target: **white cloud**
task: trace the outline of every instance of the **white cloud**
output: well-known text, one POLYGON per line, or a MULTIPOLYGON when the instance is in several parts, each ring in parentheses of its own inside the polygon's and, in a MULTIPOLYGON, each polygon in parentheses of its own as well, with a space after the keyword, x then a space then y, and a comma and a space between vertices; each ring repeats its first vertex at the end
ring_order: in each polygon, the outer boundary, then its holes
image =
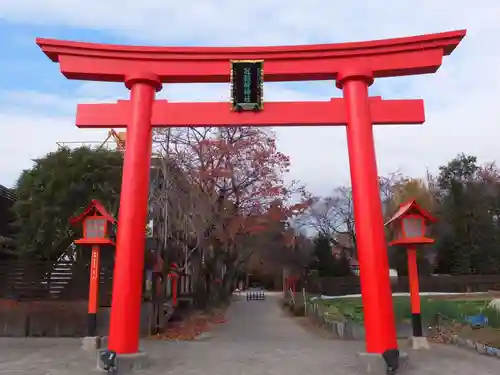
MULTIPOLYGON (((340 42, 395 37, 467 28, 468 35, 452 56, 445 58, 441 70, 435 75, 377 80, 371 90, 388 98, 425 98, 427 122, 424 126, 378 127, 375 132, 380 174, 399 168, 408 174, 423 175, 427 166, 433 170, 459 152, 471 153, 484 161, 498 159, 497 147, 500 124, 500 113, 497 96, 500 89, 500 53, 497 47, 500 43, 500 3, 495 0, 485 0, 480 3, 461 0, 441 0, 350 2, 315 0, 290 2, 282 0, 237 2, 229 0, 186 0, 182 2, 159 0, 128 1, 28 0, 12 1, 0 0, 0 18, 12 22, 100 30, 136 43, 155 44, 200 44, 205 45, 286 44, 340 42)), ((3 134, 11 128, 8 124, 16 124, 19 135, 36 134, 36 141, 31 142, 30 151, 18 150, 9 169, 0 168, 0 178, 6 182, 35 154, 49 151, 57 139, 91 138, 88 130, 74 130, 72 115, 77 102, 89 102, 128 97, 127 90, 120 85, 84 83, 71 95, 62 98, 37 91, 35 82, 33 92, 8 93, 9 98, 4 103, 0 94, 0 128, 3 134), (52 110, 49 114, 46 109, 49 104, 52 110)), ((327 192, 334 184, 348 181, 348 163, 344 128, 288 128, 278 130, 281 149, 293 158, 292 177, 309 183, 316 192, 327 192)), ((270 100, 316 100, 340 95, 331 81, 305 85, 266 85, 266 98, 270 100)), ((228 91, 226 85, 173 85, 165 88, 160 96, 173 100, 225 100, 228 91)), ((0 139, 0 150, 8 149, 12 140, 0 139)), ((52 72, 43 72, 64 81, 54 65, 52 72)))
POLYGON ((0 176, 4 185, 10 185, 14 184, 21 171, 32 166, 32 160, 48 152, 56 150, 56 141, 69 141, 89 140, 103 141, 106 134, 106 130, 96 130, 84 131, 70 125, 75 121, 70 117, 56 117, 39 115, 35 117, 31 114, 22 115, 18 113, 14 114, 0 114, 0 130, 3 135, 0 141, 0 154, 2 157, 2 163, 0 167, 0 176))

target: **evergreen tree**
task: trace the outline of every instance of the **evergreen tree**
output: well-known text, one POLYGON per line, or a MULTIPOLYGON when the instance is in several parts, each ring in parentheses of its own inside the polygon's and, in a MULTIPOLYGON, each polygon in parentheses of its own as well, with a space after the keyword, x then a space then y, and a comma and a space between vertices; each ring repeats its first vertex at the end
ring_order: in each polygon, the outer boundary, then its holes
POLYGON ((341 277, 348 276, 352 274, 349 261, 345 253, 343 252, 338 256, 334 256, 332 253, 332 248, 330 239, 326 236, 319 234, 314 240, 314 261, 310 268, 317 271, 319 277, 341 277))
POLYGON ((123 159, 122 155, 119 151, 99 150, 82 147, 73 150, 62 148, 35 161, 35 165, 29 170, 24 170, 17 181, 14 191, 17 198, 13 208, 16 219, 15 223, 16 231, 15 239, 17 250, 20 254, 41 259, 57 259, 80 233, 80 228, 70 227, 69 219, 78 214, 87 206, 92 199, 99 199, 111 213, 117 214, 120 194, 123 159))

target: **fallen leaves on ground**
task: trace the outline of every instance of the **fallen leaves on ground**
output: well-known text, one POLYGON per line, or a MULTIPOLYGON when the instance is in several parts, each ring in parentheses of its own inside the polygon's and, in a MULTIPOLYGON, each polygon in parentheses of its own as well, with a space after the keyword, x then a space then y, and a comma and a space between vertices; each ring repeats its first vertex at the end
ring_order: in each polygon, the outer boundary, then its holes
POLYGON ((188 341, 194 340, 196 337, 205 332, 209 332, 214 324, 221 324, 226 322, 225 315, 225 308, 221 308, 210 312, 195 312, 185 317, 181 321, 175 322, 169 322, 165 331, 159 335, 151 336, 150 339, 163 340, 188 341))
POLYGON ((428 338, 429 340, 430 341, 436 343, 447 343, 449 342, 449 338, 448 337, 444 332, 440 332, 436 330, 431 330, 431 331, 428 338))
POLYGON ((429 336, 429 340, 436 343, 450 343, 452 335, 457 335, 463 339, 467 339, 485 344, 492 347, 500 348, 500 330, 490 327, 486 327, 475 329, 469 326, 456 323, 451 323, 439 331, 436 327, 432 327, 429 336))

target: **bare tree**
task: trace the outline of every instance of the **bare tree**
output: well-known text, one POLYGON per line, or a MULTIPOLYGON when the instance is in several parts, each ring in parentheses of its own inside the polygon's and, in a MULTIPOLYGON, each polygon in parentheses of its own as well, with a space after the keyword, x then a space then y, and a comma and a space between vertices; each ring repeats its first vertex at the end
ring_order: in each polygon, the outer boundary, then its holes
MULTIPOLYGON (((335 248, 346 252, 351 256, 355 255, 356 241, 356 236, 354 216, 354 205, 351 187, 345 186, 341 186, 334 189, 331 195, 324 197, 317 197, 313 198, 313 203, 308 211, 299 220, 300 225, 311 228, 316 232, 329 238, 335 248)), ((394 187, 405 179, 399 170, 386 176, 379 178, 380 197, 385 214, 386 208, 391 201, 394 194, 394 187)))
POLYGON ((164 131, 155 131, 153 145, 154 155, 152 164, 153 166, 152 187, 150 195, 150 206, 152 210, 153 228, 154 236, 157 240, 160 248, 164 254, 168 253, 169 261, 178 263, 182 270, 187 271, 191 255, 201 248, 204 240, 204 231, 211 219, 211 203, 209 197, 195 185, 191 183, 188 177, 178 164, 172 152, 172 139, 177 129, 168 129, 164 131))
MULTIPOLYGON (((267 211, 271 203, 277 199, 283 202, 294 192, 289 186, 285 188, 281 177, 290 164, 288 158, 277 151, 273 134, 267 130, 253 127, 219 128, 204 127, 200 128, 176 128, 164 130, 155 130, 153 147, 156 157, 158 183, 151 197, 154 202, 156 222, 155 237, 159 238, 163 249, 168 248, 169 259, 180 259, 185 270, 193 255, 198 255, 197 260, 204 260, 207 272, 223 276, 227 273, 230 277, 240 267, 245 265, 256 247, 252 243, 257 232, 270 224, 271 218, 267 211)), ((284 205, 280 213, 293 214, 297 208, 284 205)))
POLYGON ((355 235, 352 192, 349 187, 342 186, 334 189, 331 195, 324 197, 316 197, 308 211, 299 220, 301 226, 305 226, 311 228, 318 233, 329 238, 334 246, 339 248, 353 255, 356 241, 355 235), (344 241, 347 235, 348 241, 344 241))

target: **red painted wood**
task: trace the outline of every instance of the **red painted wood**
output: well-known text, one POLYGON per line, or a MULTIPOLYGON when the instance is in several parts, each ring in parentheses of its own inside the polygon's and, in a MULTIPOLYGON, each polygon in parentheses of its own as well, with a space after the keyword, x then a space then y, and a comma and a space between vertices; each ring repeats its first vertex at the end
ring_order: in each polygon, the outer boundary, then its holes
MULTIPOLYGON (((165 100, 158 100, 154 103, 151 123, 153 127, 221 126, 240 126, 244 125, 267 126, 318 126, 345 125, 347 121, 344 99, 338 98, 329 101, 317 102, 275 102, 265 103, 264 110, 258 113, 250 112, 239 113, 231 111, 229 103, 218 102, 182 103, 172 103, 165 100)), ((379 97, 371 97, 370 102, 370 108, 373 124, 422 124, 425 120, 423 100, 383 100, 379 97)), ((113 128, 126 127, 130 120, 131 106, 129 101, 121 100, 113 104, 78 104, 76 126, 84 128, 113 128)))
POLYGON ((61 71, 68 79, 123 82, 126 76, 143 71, 151 71, 158 75, 162 82, 190 83, 199 82, 229 82, 230 74, 229 60, 254 59, 263 59, 265 79, 267 82, 335 79, 338 73, 353 66, 361 66, 371 70, 375 78, 430 73, 435 72, 441 64, 443 55, 450 55, 466 34, 465 30, 373 41, 330 44, 269 47, 151 47, 112 45, 66 41, 38 38, 37 43, 43 51, 52 61, 60 63, 61 71))
POLYGON ((373 134, 373 129, 370 108, 368 104, 368 85, 374 81, 370 71, 351 69, 336 82, 342 87, 346 104, 346 110, 348 121, 346 129, 350 168, 356 236, 356 246, 360 269, 360 277, 366 335, 366 350, 370 353, 383 353, 387 350, 398 348, 392 300, 392 295, 389 274, 389 267, 385 236, 373 134))

